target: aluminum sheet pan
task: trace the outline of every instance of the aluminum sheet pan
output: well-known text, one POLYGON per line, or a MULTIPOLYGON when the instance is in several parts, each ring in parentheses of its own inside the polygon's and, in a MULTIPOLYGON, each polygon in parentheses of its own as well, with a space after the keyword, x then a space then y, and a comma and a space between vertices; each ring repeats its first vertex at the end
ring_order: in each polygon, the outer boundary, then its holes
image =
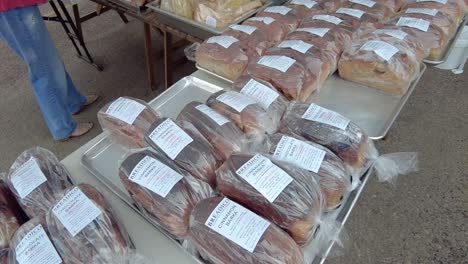
MULTIPOLYGON (((162 230, 149 219, 140 212, 121 182, 118 175, 118 166, 119 162, 124 156, 128 150, 112 142, 109 137, 105 136, 82 155, 81 163, 86 169, 115 194, 133 209, 167 236, 170 237, 166 232, 162 230)), ((215 85, 202 80, 196 77, 199 74, 194 74, 196 75, 183 78, 154 100, 150 102, 151 106, 160 111, 166 116, 175 118, 185 105, 193 100, 204 101, 214 92, 220 90, 219 83, 215 85)), ((372 173, 372 168, 361 177, 361 183, 346 199, 341 207, 327 214, 325 217, 336 221, 342 225, 346 222, 362 191, 366 184, 368 179, 372 173)), ((317 246, 313 239, 312 242, 303 248, 307 258, 314 264, 323 263, 327 256, 333 246, 331 242, 322 257, 316 256, 316 252, 317 246)), ((194 256, 194 263, 202 263, 199 259, 194 256)), ((172 240, 177 244, 177 240, 172 240)), ((317 233, 321 232, 319 228, 317 233)))
POLYGON ((456 32, 449 42, 448 43, 446 48, 442 55, 440 60, 426 60, 428 59, 423 60, 425 63, 437 65, 438 64, 444 63, 447 59, 452 50, 453 49, 463 30, 465 25, 467 24, 468 18, 468 13, 467 15, 466 13, 464 18, 461 22, 456 32))
MULTIPOLYGON (((228 27, 220 29, 209 26, 191 19, 186 18, 160 8, 160 0, 157 0, 146 5, 150 9, 156 13, 160 21, 165 24, 176 29, 184 32, 190 35, 198 38, 204 40, 210 37, 221 34, 228 29, 228 27)), ((271 5, 279 5, 283 4, 287 0, 270 0, 265 4, 258 8, 246 13, 234 21, 233 24, 237 24, 242 22, 255 14, 259 11, 271 5)))
MULTIPOLYGON (((326 80, 318 93, 313 93, 307 100, 308 103, 314 103, 340 113, 348 118, 357 124, 374 140, 383 139, 386 135, 414 90, 427 67, 424 63, 422 65, 421 71, 419 75, 411 84, 406 94, 402 96, 396 96, 356 83, 342 79, 336 74, 332 75, 326 80)), ((200 70, 199 77, 209 82, 222 82, 222 88, 229 88, 232 83, 232 81, 208 71, 198 66, 196 67, 200 70)))

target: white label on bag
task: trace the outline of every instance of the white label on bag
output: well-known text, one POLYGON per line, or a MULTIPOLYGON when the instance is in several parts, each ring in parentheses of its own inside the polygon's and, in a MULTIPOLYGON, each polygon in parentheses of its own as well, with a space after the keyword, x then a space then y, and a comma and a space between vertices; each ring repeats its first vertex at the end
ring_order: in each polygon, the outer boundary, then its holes
POLYGON ((47 179, 41 169, 35 158, 31 157, 28 161, 22 164, 19 168, 15 170, 11 177, 11 181, 13 186, 21 198, 22 200, 43 183, 47 181, 47 179))
POLYGON ((297 139, 287 136, 282 136, 276 148, 273 156, 281 160, 293 163, 302 168, 313 172, 318 173, 319 170, 326 153, 324 150, 315 147, 307 143, 297 139))
POLYGON ((266 110, 268 109, 272 102, 278 98, 279 94, 275 91, 267 86, 253 79, 250 79, 240 92, 252 98, 266 110))
POLYGON ((285 15, 291 11, 293 9, 283 6, 273 6, 265 9, 264 12, 275 13, 282 14, 280 15, 285 15))
POLYGON ((434 16, 438 13, 438 10, 434 9, 424 8, 409 8, 404 12, 409 14, 413 13, 414 14, 423 14, 427 15, 434 16))
POLYGON ((231 25, 230 28, 235 30, 243 32, 249 35, 251 35, 256 29, 257 31, 257 27, 246 25, 231 25))
POLYGON ((263 22, 263 23, 268 25, 274 22, 275 20, 273 18, 269 17, 253 17, 247 20, 256 21, 263 22))
POLYGON ((293 59, 286 56, 263 56, 258 60, 258 64, 260 64, 280 71, 284 73, 285 72, 297 61, 293 59))
POLYGON ((228 48, 234 43, 240 41, 236 38, 231 36, 213 36, 215 37, 210 37, 207 41, 207 43, 215 43, 227 49, 228 48))
POLYGON ((239 113, 243 111, 247 106, 252 104, 256 104, 256 101, 248 97, 236 92, 230 91, 228 91, 215 98, 219 101, 235 109, 239 113))
POLYGON ((438 3, 443 4, 445 5, 447 2, 447 0, 417 0, 417 2, 434 2, 438 3))
POLYGON ((217 112, 208 106, 204 104, 202 104, 195 107, 195 108, 211 119, 215 122, 220 126, 230 122, 227 118, 217 112))
POLYGON ((54 214, 62 224, 70 233, 73 237, 77 234, 84 228, 97 218, 102 213, 100 209, 77 187, 75 187, 66 194, 52 209, 54 214))
POLYGON ((54 247, 47 234, 41 224, 39 224, 26 234, 21 240, 18 244, 15 249, 16 257, 16 262, 19 264, 35 264, 39 263, 44 264, 59 264, 63 261, 54 247))
POLYGON ((345 130, 350 122, 351 121, 338 113, 325 108, 319 106, 315 104, 311 104, 304 114, 303 114, 302 118, 309 120, 318 122, 330 125, 340 129, 345 130))
POLYGON ((221 235, 232 241, 249 252, 254 252, 255 247, 267 228, 269 227, 270 223, 256 214, 227 198, 223 198, 223 199, 212 212, 205 223, 205 225, 221 235))
POLYGON ((371 0, 349 0, 350 2, 362 5, 369 7, 372 7, 377 3, 371 0))
POLYGON ((430 23, 431 22, 422 19, 409 17, 400 17, 396 25, 399 26, 404 26, 414 28, 425 32, 429 29, 430 23))
POLYGON ((272 204, 275 200, 288 185, 293 181, 292 177, 279 167, 272 163, 271 160, 259 154, 257 154, 241 166, 236 172, 241 177, 246 181, 267 199, 272 204))
POLYGON ((403 40, 408 34, 405 32, 399 30, 385 29, 380 29, 373 32, 377 33, 386 34, 386 35, 397 38, 398 39, 403 40))
POLYGON ((286 41, 282 41, 278 46, 278 47, 283 48, 290 48, 295 50, 304 54, 311 48, 314 46, 301 40, 284 40, 286 41))
POLYGON ((216 27, 217 25, 217 20, 214 18, 210 16, 207 16, 205 20, 205 24, 206 24, 212 27, 216 27))
POLYGON ((315 28, 310 27, 306 28, 300 28, 295 31, 305 32, 321 37, 322 37, 331 29, 327 28, 315 28))
POLYGON ((388 61, 399 51, 399 49, 390 44, 386 43, 386 42, 378 40, 372 40, 367 42, 360 48, 360 49, 368 51, 372 51, 385 60, 388 61))
POLYGON ((320 20, 335 24, 336 25, 340 24, 343 21, 339 18, 334 16, 328 15, 314 15, 312 18, 316 20, 320 20))
POLYGON ((145 108, 145 105, 131 99, 120 97, 110 105, 105 113, 124 122, 131 126, 136 119, 145 108))
POLYGON ((128 178, 129 180, 138 184, 148 189, 162 197, 165 198, 172 189, 183 177, 179 173, 175 171, 171 168, 157 160, 149 156, 146 156, 136 165, 130 174, 128 178))
POLYGON ((317 2, 310 0, 295 0, 291 1, 291 4, 297 5, 301 5, 305 6, 309 9, 313 7, 313 6, 317 4, 317 2))
POLYGON ((344 14, 358 18, 361 18, 362 16, 365 12, 361 10, 348 8, 340 8, 335 12, 338 13, 344 14))
POLYGON ((166 119, 153 130, 149 136, 149 137, 170 159, 174 160, 181 151, 189 144, 194 141, 189 135, 170 119, 166 119))

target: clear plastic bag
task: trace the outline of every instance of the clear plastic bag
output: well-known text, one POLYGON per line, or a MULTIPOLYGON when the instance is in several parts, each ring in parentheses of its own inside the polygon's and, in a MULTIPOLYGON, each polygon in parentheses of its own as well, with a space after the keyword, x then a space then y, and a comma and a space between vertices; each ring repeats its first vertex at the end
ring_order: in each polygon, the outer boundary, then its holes
POLYGON ((320 145, 301 138, 287 136, 283 134, 278 133, 273 135, 268 136, 265 144, 263 152, 270 155, 274 158, 284 162, 289 162, 309 172, 310 176, 314 177, 320 185, 321 190, 324 197, 326 210, 332 210, 338 208, 346 198, 351 190, 351 186, 352 180, 351 173, 341 159, 328 149, 320 145))
POLYGON ((312 16, 318 14, 326 14, 327 12, 323 6, 314 1, 310 0, 293 0, 289 2, 287 6, 291 8, 295 11, 303 18, 311 17, 312 16))
POLYGON ((405 0, 402 9, 413 8, 422 8, 435 9, 442 13, 446 14, 452 18, 456 26, 460 23, 464 16, 466 11, 465 3, 461 0, 447 0, 446 3, 442 3, 435 1, 425 0, 427 1, 405 0))
POLYGON ((206 182, 213 187, 215 186, 215 170, 221 165, 222 161, 221 157, 217 155, 212 146, 196 128, 188 122, 184 121, 174 121, 169 118, 162 118, 151 125, 150 130, 146 133, 145 138, 147 144, 158 152, 165 155, 197 178, 206 182))
POLYGON ((17 203, 13 195, 6 184, 2 180, 4 174, 0 173, 0 251, 9 247, 10 245, 10 241, 13 237, 16 231, 24 221, 25 219, 21 213, 21 209, 17 203))
POLYGON ((226 78, 233 80, 238 78, 246 68, 250 60, 255 60, 259 55, 253 50, 246 49, 243 43, 237 39, 230 36, 217 36, 210 38, 200 45, 200 46, 195 54, 197 64, 207 70, 226 78))
MULTIPOLYGON (((349 1, 342 7, 362 10, 363 11, 372 16, 376 18, 383 23, 388 20, 394 15, 395 15, 395 11, 390 7, 385 4, 377 3, 379 2, 375 2, 370 6, 365 4, 369 3, 373 3, 372 2, 368 1, 363 1, 362 5, 360 1, 354 0, 353 2, 349 1)), ((392 0, 389 1, 392 2, 392 0)))
POLYGON ((225 161, 232 153, 241 152, 246 149, 247 138, 239 128, 232 121, 221 115, 203 103, 195 102, 195 101, 186 105, 180 113, 177 118, 178 121, 183 121, 190 122, 212 145, 215 149, 218 155, 225 161))
POLYGON ((334 12, 345 4, 348 0, 318 0, 317 2, 321 5, 322 5, 325 10, 329 13, 333 13, 334 12))
POLYGON ((282 26, 285 33, 288 34, 294 31, 299 25, 301 21, 299 14, 290 8, 285 6, 273 6, 267 8, 260 12, 255 16, 260 17, 270 17, 281 23, 282 26))
POLYGON ((260 56, 265 53, 265 51, 273 45, 266 33, 253 26, 243 25, 232 25, 230 30, 224 31, 223 35, 227 36, 231 36, 239 40, 246 47, 248 51, 254 52, 254 54, 248 56, 251 58, 254 58, 260 56))
POLYGON ((217 197, 206 199, 198 203, 192 213, 190 220, 190 239, 194 244, 204 259, 211 263, 217 264, 230 263, 255 264, 259 263, 272 264, 280 264, 284 263, 293 264, 304 264, 303 253, 291 237, 278 227, 264 220, 257 220, 261 217, 256 216, 251 212, 227 199, 222 197, 217 197), (244 221, 247 221, 253 218, 259 222, 267 222, 267 227, 263 231, 256 228, 252 228, 252 233, 258 234, 262 231, 257 243, 251 251, 244 248, 210 228, 206 223, 216 208, 222 204, 226 205, 228 203, 233 210, 242 211, 250 218, 244 221))
POLYGON ((277 131, 281 116, 275 112, 270 112, 266 110, 256 101, 245 95, 234 91, 220 91, 210 96, 207 101, 207 105, 234 122, 238 127, 246 133, 251 135, 268 133, 271 134, 277 131))
POLYGON ((213 189, 206 183, 195 178, 186 171, 178 168, 175 163, 160 155, 147 150, 131 153, 120 162, 119 169, 119 175, 123 184, 145 215, 151 219, 153 223, 161 227, 175 238, 181 240, 185 239, 188 233, 189 217, 194 206, 201 200, 214 196, 213 189), (145 186, 139 184, 140 180, 149 185, 145 186), (129 179, 130 176, 137 178, 129 179), (154 191, 148 188, 154 188, 154 191))
POLYGON ((281 227, 300 245, 307 243, 311 238, 317 227, 317 221, 322 217, 324 202, 318 181, 306 171, 292 164, 275 160, 267 156, 259 154, 234 154, 216 171, 217 177, 218 190, 231 199, 281 227))
MULTIPOLYGON (((100 255, 100 251, 111 252, 114 254, 124 254, 129 247, 130 243, 128 235, 115 217, 110 206, 97 189, 87 184, 82 184, 68 189, 58 195, 57 201, 52 209, 47 213, 46 218, 47 227, 51 235, 52 241, 60 255, 63 257, 63 261, 69 263, 93 263, 107 263, 105 257, 100 255), (80 219, 79 223, 85 223, 92 219, 92 220, 74 235, 70 231, 61 220, 64 214, 68 214, 62 219, 80 219), (97 209, 99 214, 93 219, 97 209), (79 201, 72 204, 70 201, 79 201), (67 207, 66 211, 62 211, 67 207), (86 211, 76 210, 81 209, 86 211)), ((71 227, 75 233, 78 226, 71 227)))
POLYGON ((269 17, 252 17, 243 22, 243 25, 255 26, 256 27, 262 31, 265 32, 269 39, 272 44, 277 44, 285 38, 287 34, 287 32, 281 23, 273 18, 269 17))
POLYGON ((333 15, 351 24, 355 32, 363 30, 368 30, 380 28, 385 21, 379 20, 379 18, 372 15, 372 14, 365 12, 359 8, 352 8, 340 7, 333 15))
POLYGON ((412 17, 416 18, 423 19, 430 22, 438 27, 443 31, 446 38, 449 39, 454 35, 458 27, 458 25, 454 19, 448 15, 435 9, 413 8, 408 8, 410 9, 405 9, 401 11, 398 17, 403 16, 412 17))
POLYGON ((156 120, 161 117, 160 113, 153 109, 147 104, 141 100, 129 97, 120 97, 102 108, 97 114, 99 123, 104 131, 108 131, 111 139, 115 142, 127 148, 141 148, 145 146, 144 135, 156 120))
POLYGON ((9 253, 10 249, 8 248, 2 248, 4 249, 0 249, 0 263, 10 263, 8 262, 9 260, 9 253))
POLYGON ((388 39, 383 39, 376 37, 373 39, 356 39, 349 48, 344 51, 339 62, 339 73, 342 78, 390 93, 396 95, 401 96, 405 94, 413 81, 419 76, 421 65, 419 58, 416 56, 414 51, 401 45, 396 45, 392 42, 389 43, 388 39))
POLYGON ((177 15, 191 19, 193 18, 194 9, 193 4, 194 6, 194 1, 190 0, 161 0, 161 7, 162 9, 173 13, 177 15))
POLYGON ((55 201, 59 193, 72 185, 70 174, 63 164, 61 164, 55 155, 51 152, 40 147, 36 147, 24 151, 15 161, 10 168, 6 180, 12 192, 15 196, 18 202, 26 214, 31 218, 45 214, 50 208, 55 201))
POLYGON ((404 2, 408 1, 406 0, 376 0, 373 2, 376 2, 382 5, 384 5, 389 8, 394 12, 397 13, 401 8, 404 2))
POLYGON ((217 1, 199 0, 195 5, 194 18, 195 21, 202 23, 215 28, 224 28, 232 24, 235 20, 243 15, 263 5, 260 1, 245 0, 217 1))

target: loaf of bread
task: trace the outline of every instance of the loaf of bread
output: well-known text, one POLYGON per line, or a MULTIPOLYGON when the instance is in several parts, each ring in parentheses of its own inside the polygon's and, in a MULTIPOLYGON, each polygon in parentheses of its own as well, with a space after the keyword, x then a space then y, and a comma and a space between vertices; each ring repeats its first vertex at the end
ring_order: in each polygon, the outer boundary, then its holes
POLYGON ((213 190, 208 184, 195 178, 186 171, 178 168, 175 163, 158 154, 145 150, 138 152, 132 153, 123 160, 119 167, 119 175, 123 184, 143 212, 156 224, 160 226, 170 234, 177 239, 185 239, 188 233, 189 219, 192 210, 197 203, 203 199, 213 196, 213 190))
POLYGON ((246 68, 250 60, 254 60, 258 57, 258 53, 254 50, 248 48, 239 40, 231 36, 216 36, 210 38, 200 45, 195 54, 197 64, 205 69, 228 79, 233 80, 238 78, 246 68))
POLYGON ((243 22, 243 25, 247 25, 256 27, 260 30, 266 33, 267 36, 272 44, 277 44, 285 38, 287 34, 286 30, 281 22, 271 17, 262 17, 256 16, 258 17, 254 17, 250 18, 243 22))
POLYGON ((270 17, 281 23, 284 31, 288 34, 294 31, 299 25, 302 19, 298 13, 291 8, 284 6, 273 6, 265 9, 261 12, 260 12, 255 16, 260 17, 270 17))
POLYGON ((21 209, 7 185, 1 179, 2 174, 0 177, 0 251, 6 249, 10 246, 10 242, 13 236, 22 223, 26 220, 24 215, 21 209))
MULTIPOLYGON (((445 48, 448 42, 448 40, 441 28, 427 20, 422 19, 413 17, 407 16, 407 14, 401 14, 401 15, 392 20, 387 23, 387 25, 394 26, 399 26, 401 30, 415 37, 421 41, 425 47, 425 48, 430 49, 430 54, 427 59, 434 60, 438 60, 442 56, 442 52, 445 48)), ((388 26, 384 26, 385 29, 388 26)))
POLYGON ((444 33, 446 39, 452 38, 458 27, 458 25, 450 16, 435 9, 417 8, 409 8, 401 11, 398 17, 404 16, 407 17, 411 17, 425 20, 430 22, 441 29, 444 33))
POLYGON ((457 26, 463 18, 465 14, 465 5, 463 1, 457 0, 438 1, 428 0, 406 0, 404 5, 403 5, 402 9, 413 8, 422 8, 435 9, 442 13, 446 14, 451 17, 457 26))
POLYGON ((371 40, 355 40, 352 45, 343 52, 339 62, 339 75, 344 79, 359 83, 374 88, 396 95, 404 95, 407 91, 411 84, 419 75, 421 66, 420 62, 414 52, 401 45, 395 45, 379 38, 375 38, 371 40))
POLYGON ((82 184, 68 189, 58 195, 58 199, 46 216, 47 229, 48 229, 53 243, 65 263, 106 263, 106 256, 109 254, 117 255, 122 254, 128 250, 129 244, 128 234, 119 224, 113 214, 110 206, 101 194, 93 186, 86 184, 82 184), (107 254, 101 257, 102 252, 107 254))
POLYGON ((150 130, 145 134, 145 139, 149 146, 150 146, 158 152, 163 154, 178 164, 182 168, 186 170, 199 179, 208 183, 213 187, 215 186, 215 171, 222 163, 221 157, 217 155, 212 146, 194 126, 188 122, 184 121, 174 121, 169 118, 161 118, 151 125, 150 130))
POLYGON ((243 15, 263 5, 262 4, 261 1, 253 0, 247 0, 223 1, 197 0, 195 4, 194 13, 194 20, 201 23, 205 24, 214 28, 225 28, 232 24, 234 21, 243 15))
POLYGON ((292 102, 284 115, 281 123, 280 132, 291 135, 302 137, 308 140, 324 146, 332 151, 348 165, 353 175, 359 174, 368 168, 370 162, 378 155, 371 139, 354 123, 340 114, 314 104, 307 104, 292 102))
POLYGON ((266 110, 255 100, 243 94, 233 91, 223 91, 225 90, 215 93, 207 99, 207 105, 234 122, 237 126, 247 134, 256 135, 261 135, 265 133, 271 134, 276 132, 281 118, 280 114, 276 112, 270 112, 266 110))
POLYGON ((246 207, 261 216, 266 218, 285 230, 300 245, 307 243, 313 234, 317 226, 323 210, 323 199, 319 184, 308 172, 294 165, 272 159, 260 154, 233 154, 216 172, 219 191, 231 199, 246 207))
POLYGON ((347 1, 348 0, 320 0, 316 1, 328 12, 326 13, 332 13, 334 12, 344 5, 347 1))
POLYGON ((99 122, 103 130, 107 131, 111 139, 118 144, 128 148, 141 148, 145 146, 144 135, 149 129, 151 124, 155 122, 161 115, 142 100, 128 97, 120 97, 102 108, 97 114, 99 122))
POLYGON ((218 155, 224 160, 225 160, 233 153, 244 151, 247 146, 247 139, 243 132, 237 127, 235 123, 223 116, 205 104, 193 101, 185 106, 179 114, 177 118, 178 121, 183 121, 190 122, 211 144, 215 149, 218 155))
POLYGON ((314 177, 318 182, 325 201, 325 210, 332 210, 340 206, 350 190, 352 180, 351 175, 343 161, 330 150, 320 145, 304 139, 285 135, 280 133, 268 136, 265 152, 278 160, 291 163, 309 172, 311 177, 314 177))
POLYGON ((404 5, 402 4, 408 0, 373 0, 373 1, 385 6, 389 8, 395 13, 399 12, 401 8, 404 5))
POLYGON ((218 197, 206 199, 198 203, 192 213, 190 220, 190 239, 208 263, 220 264, 227 263, 258 264, 277 264, 281 263, 294 264, 300 264, 304 263, 303 254, 301 250, 297 245, 292 238, 279 228, 265 220, 238 204, 226 198, 218 197), (222 222, 214 217, 221 215, 230 219, 237 232, 230 234, 223 235, 221 230, 230 228, 229 222, 222 222))
POLYGON ((384 21, 381 20, 377 17, 360 9, 360 5, 359 8, 350 8, 342 7, 337 10, 333 15, 351 24, 354 30, 355 31, 376 29, 380 27, 384 21))
POLYGON ((225 36, 231 36, 237 39, 250 51, 254 52, 253 56, 249 54, 249 57, 256 57, 263 55, 266 50, 270 47, 274 45, 270 40, 267 34, 263 31, 254 26, 242 25, 231 25, 229 30, 226 31, 222 34, 225 36))
MULTIPOLYGON (((385 4, 378 3, 371 0, 349 0, 343 7, 355 9, 358 9, 364 11, 365 13, 377 18, 377 19, 383 23, 391 18, 396 12, 390 7, 385 4)), ((392 2, 391 0, 390 3, 392 2)))
POLYGON ((58 194, 67 188, 72 186, 70 174, 63 164, 61 164, 55 155, 51 152, 40 147, 36 147, 25 151, 14 161, 6 178, 7 184, 26 214, 31 218, 45 214, 51 207, 57 198, 58 194))
POLYGON ((291 8, 295 11, 303 18, 311 17, 311 16, 319 14, 326 14, 327 12, 323 6, 312 0, 293 0, 289 2, 287 6, 291 8))

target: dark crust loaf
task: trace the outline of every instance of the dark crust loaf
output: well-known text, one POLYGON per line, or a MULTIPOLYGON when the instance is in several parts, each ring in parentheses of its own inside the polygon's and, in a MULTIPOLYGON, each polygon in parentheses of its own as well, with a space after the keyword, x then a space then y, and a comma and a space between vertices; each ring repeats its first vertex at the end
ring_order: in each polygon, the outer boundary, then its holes
MULTIPOLYGON (((183 121, 175 123, 194 140, 181 150, 174 160, 180 167, 190 172, 195 177, 208 183, 213 187, 215 186, 215 170, 221 165, 222 161, 220 157, 218 157, 210 143, 189 123, 183 121)), ((151 127, 145 137, 146 142, 154 149, 163 154, 164 154, 163 150, 161 149, 151 140, 150 135, 159 125, 169 118, 161 118, 151 125, 151 127)))
POLYGON ((208 218, 217 205, 222 201, 223 197, 217 197, 204 200, 198 203, 192 213, 190 221, 190 228, 191 240, 207 259, 211 263, 219 264, 226 263, 259 264, 257 263, 272 264, 282 263, 293 264, 303 264, 303 253, 291 237, 273 224, 270 224, 259 241, 252 254, 238 245, 209 228, 205 223, 208 218))
POLYGON ((209 185, 198 181, 187 172, 176 167, 175 163, 155 153, 146 150, 141 152, 137 152, 130 155, 124 160, 119 168, 119 175, 122 182, 133 198, 147 212, 151 219, 161 226, 177 239, 183 239, 187 236, 189 220, 191 212, 195 205, 201 200, 212 196, 212 190, 209 185), (128 179, 129 176, 137 164, 146 156, 154 158, 184 176, 180 181, 176 183, 166 197, 164 198, 128 179))
POLYGON ((299 244, 304 244, 309 241, 314 232, 317 225, 317 221, 322 213, 323 200, 318 183, 308 172, 297 167, 283 162, 275 161, 271 161, 277 166, 286 172, 294 179, 279 195, 272 204, 265 197, 246 181, 235 172, 255 155, 234 154, 216 171, 219 191, 231 199, 241 204, 256 213, 266 218, 276 224, 290 234, 293 239, 299 244))

